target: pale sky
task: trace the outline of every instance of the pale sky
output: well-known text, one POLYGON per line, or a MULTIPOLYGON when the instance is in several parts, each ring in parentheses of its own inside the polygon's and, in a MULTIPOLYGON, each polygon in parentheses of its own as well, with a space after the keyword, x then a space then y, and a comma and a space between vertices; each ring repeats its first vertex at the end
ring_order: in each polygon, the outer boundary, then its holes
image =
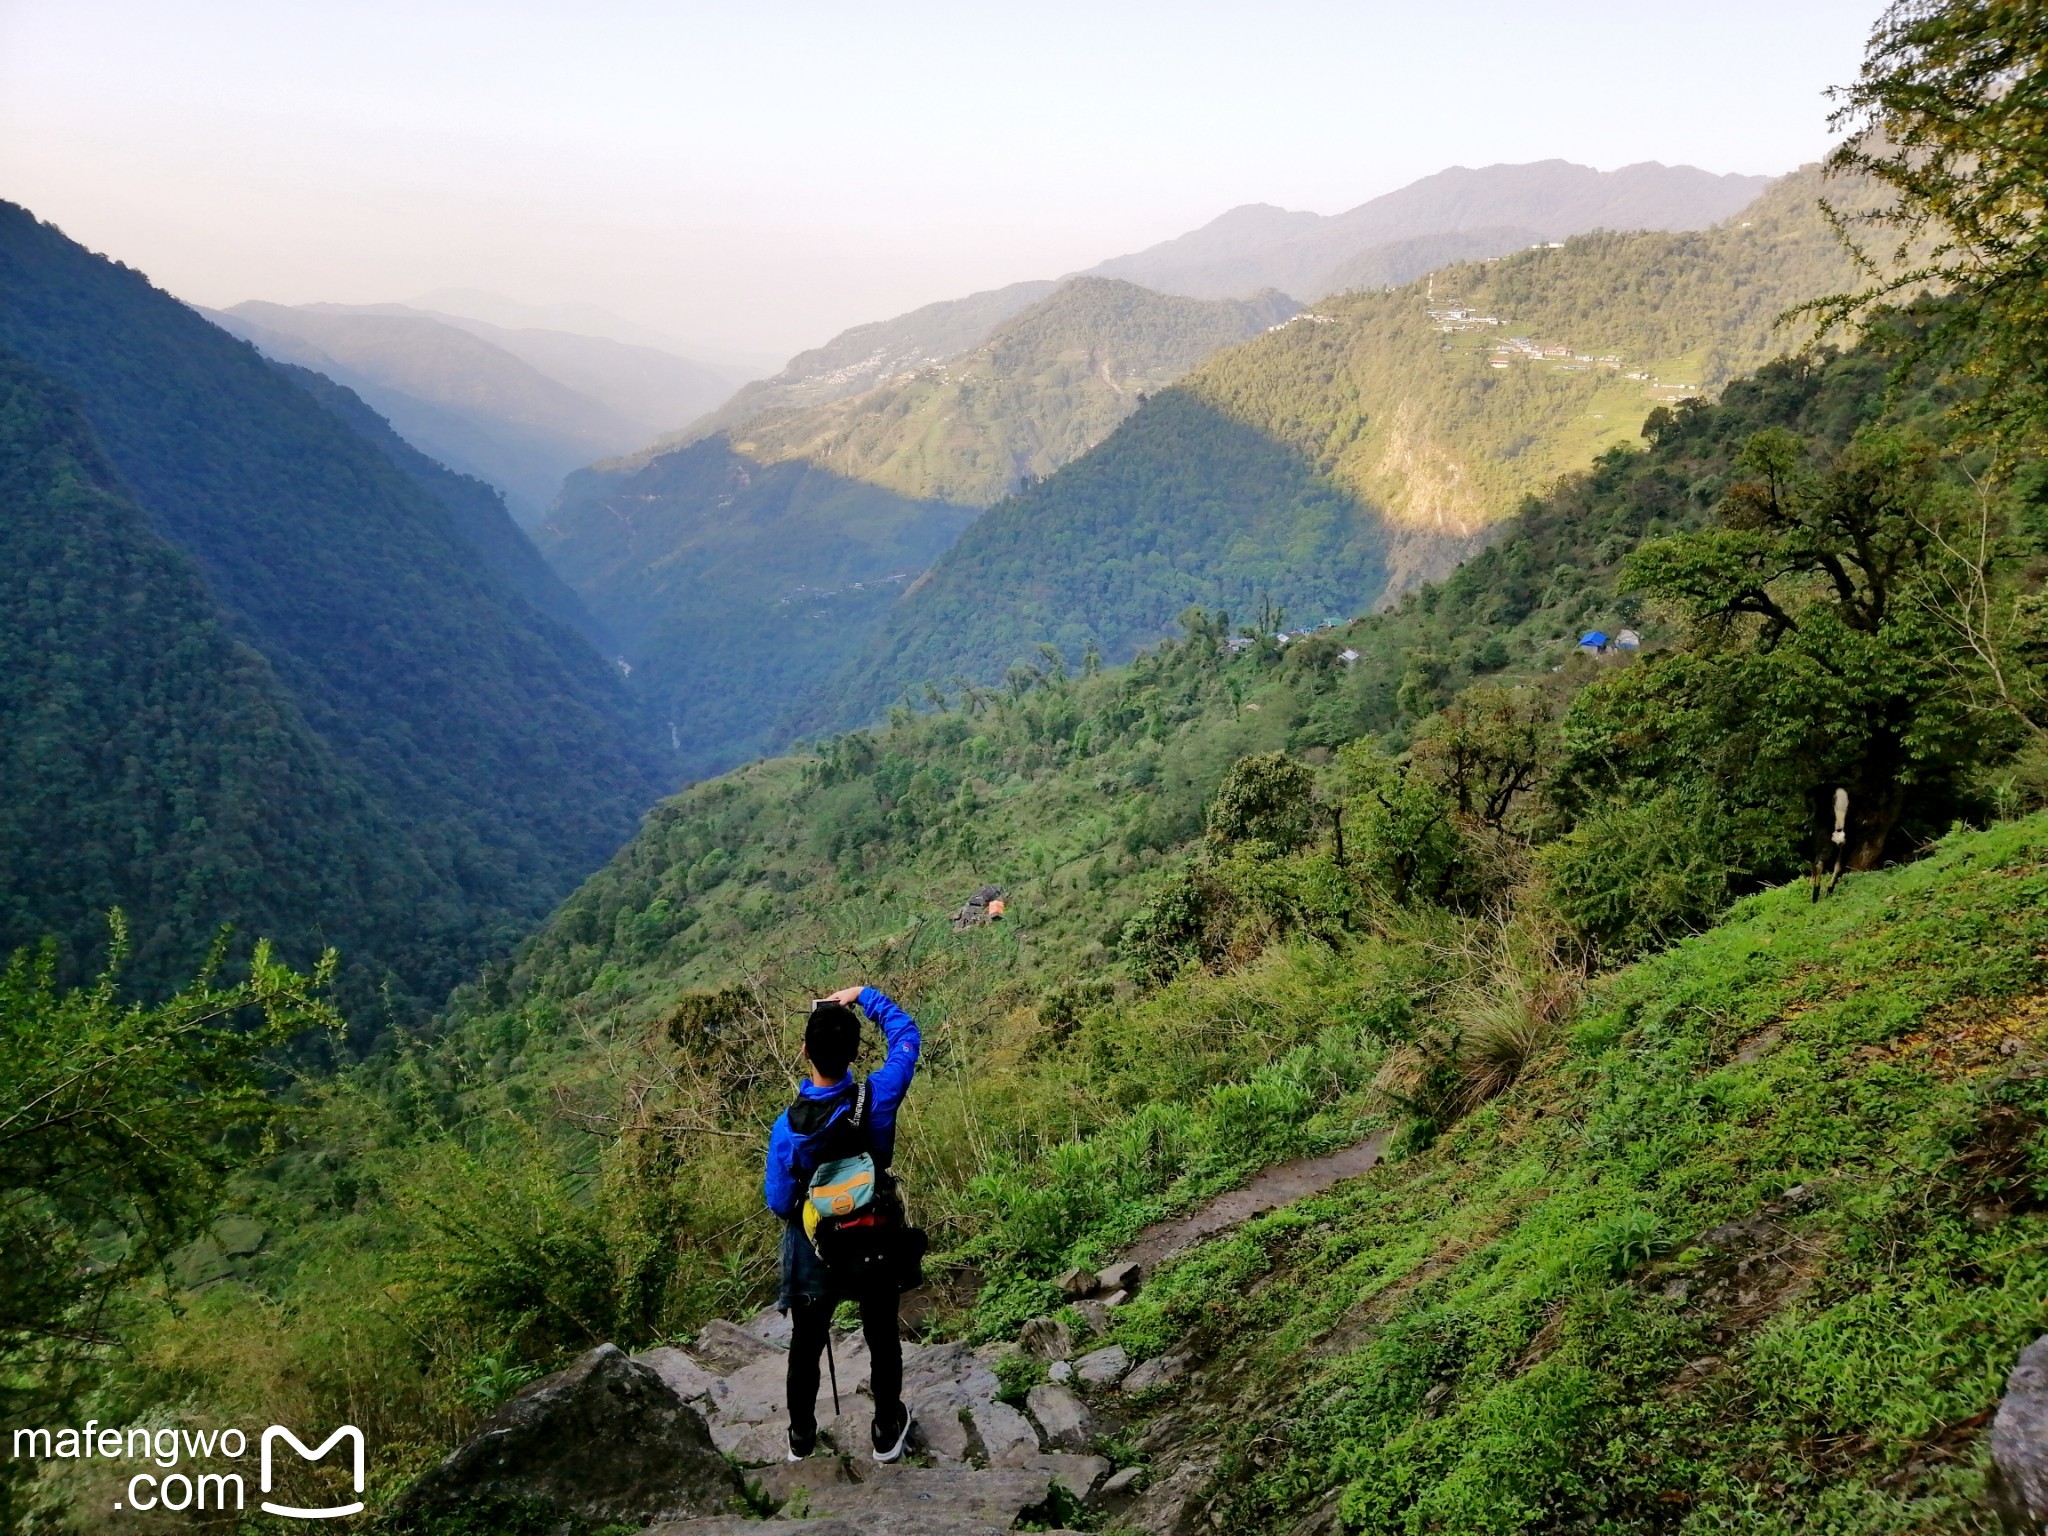
POLYGON ((1055 276, 1180 233, 1246 201, 1335 213, 1443 167, 1561 157, 1607 169, 1646 159, 1748 173, 1783 173, 1826 147, 1824 87, 1851 79, 1881 0, 1731 0, 1682 5, 1580 0, 979 0, 667 0, 0 0, 0 192, 194 302, 389 302, 443 286, 494 290, 530 303, 593 302, 708 349, 784 355, 859 322, 1012 280, 1055 276))

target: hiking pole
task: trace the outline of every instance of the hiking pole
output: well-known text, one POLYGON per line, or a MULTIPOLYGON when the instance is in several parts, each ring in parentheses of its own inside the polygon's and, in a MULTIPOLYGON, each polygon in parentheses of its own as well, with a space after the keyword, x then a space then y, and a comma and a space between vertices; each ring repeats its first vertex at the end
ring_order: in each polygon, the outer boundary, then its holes
POLYGON ((839 1416, 841 1411, 836 1376, 836 1362, 833 1350, 829 1322, 826 1340, 826 1354, 833 1395, 835 1417, 839 1416))

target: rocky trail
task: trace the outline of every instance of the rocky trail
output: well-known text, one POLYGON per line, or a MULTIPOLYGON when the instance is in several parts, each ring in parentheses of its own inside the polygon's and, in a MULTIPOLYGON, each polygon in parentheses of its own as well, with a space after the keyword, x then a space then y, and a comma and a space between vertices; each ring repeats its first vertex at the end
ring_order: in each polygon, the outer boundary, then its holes
POLYGON ((884 1467, 870 1457, 869 1351, 859 1331, 833 1333, 840 1411, 834 1416, 830 1376, 820 1390, 820 1448, 800 1463, 786 1460, 784 1390, 790 1320, 770 1308, 744 1323, 713 1321, 686 1347, 660 1346, 631 1357, 606 1344, 507 1401, 473 1439, 420 1479, 393 1508, 399 1526, 465 1505, 538 1504, 561 1512, 561 1530, 640 1523, 644 1536, 759 1536, 800 1529, 808 1536, 992 1536, 1026 1523, 1040 1531, 1110 1524, 1158 1533, 1181 1531, 1209 1469, 1198 1457, 1119 1467, 1106 1450, 1158 1452, 1172 1442, 1182 1388, 1201 1379, 1179 1355, 1133 1362, 1121 1346, 1104 1341, 1115 1312, 1154 1266, 1253 1217, 1370 1170, 1384 1145, 1384 1133, 1329 1156, 1282 1165, 1182 1218, 1144 1230, 1125 1259, 1095 1274, 1073 1271, 1060 1280, 1069 1312, 1030 1321, 1016 1340, 978 1346, 957 1342, 905 1346, 903 1394, 915 1420, 905 1461, 884 1467), (1040 1378, 1021 1394, 1005 1388, 1006 1379, 1040 1378), (1022 1354, 1026 1368, 997 1366, 1022 1354))
POLYGON ((1364 1141, 1317 1158, 1300 1159, 1268 1169, 1241 1188, 1220 1195, 1190 1215, 1146 1227, 1123 1258, 1149 1270, 1199 1243, 1267 1212, 1316 1194, 1350 1178, 1360 1176, 1377 1164, 1390 1133, 1384 1129, 1364 1141))

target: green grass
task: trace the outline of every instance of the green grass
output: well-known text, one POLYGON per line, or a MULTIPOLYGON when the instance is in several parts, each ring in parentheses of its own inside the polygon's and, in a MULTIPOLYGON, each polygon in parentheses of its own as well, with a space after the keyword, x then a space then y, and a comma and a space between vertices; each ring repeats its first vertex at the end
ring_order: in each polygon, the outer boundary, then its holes
POLYGON ((1118 1324, 1135 1353, 1182 1347, 1209 1359, 1211 1379, 1242 1360, 1245 1385, 1208 1403, 1224 1451, 1225 1529, 1281 1530, 1335 1486, 1350 1532, 1697 1531, 1892 1533, 1990 1530, 1980 1506, 1985 1417, 2018 1350, 2048 1326, 2048 1207, 2042 1199, 2048 1096, 2048 819, 1952 836, 1923 864, 1854 879, 1818 907, 1798 885, 1751 899, 1725 925, 1602 983, 1542 1069, 1424 1150, 1336 1193, 1260 1219, 1160 1275, 1118 1324))

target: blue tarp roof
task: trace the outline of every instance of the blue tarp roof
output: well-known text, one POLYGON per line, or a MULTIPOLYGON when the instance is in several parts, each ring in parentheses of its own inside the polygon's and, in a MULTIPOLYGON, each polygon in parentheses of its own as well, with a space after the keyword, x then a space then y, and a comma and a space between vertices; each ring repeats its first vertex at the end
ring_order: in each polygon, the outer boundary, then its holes
POLYGON ((1604 646, 1607 642, 1609 637, 1603 632, 1595 630, 1584 633, 1578 642, 1578 646, 1604 646))

